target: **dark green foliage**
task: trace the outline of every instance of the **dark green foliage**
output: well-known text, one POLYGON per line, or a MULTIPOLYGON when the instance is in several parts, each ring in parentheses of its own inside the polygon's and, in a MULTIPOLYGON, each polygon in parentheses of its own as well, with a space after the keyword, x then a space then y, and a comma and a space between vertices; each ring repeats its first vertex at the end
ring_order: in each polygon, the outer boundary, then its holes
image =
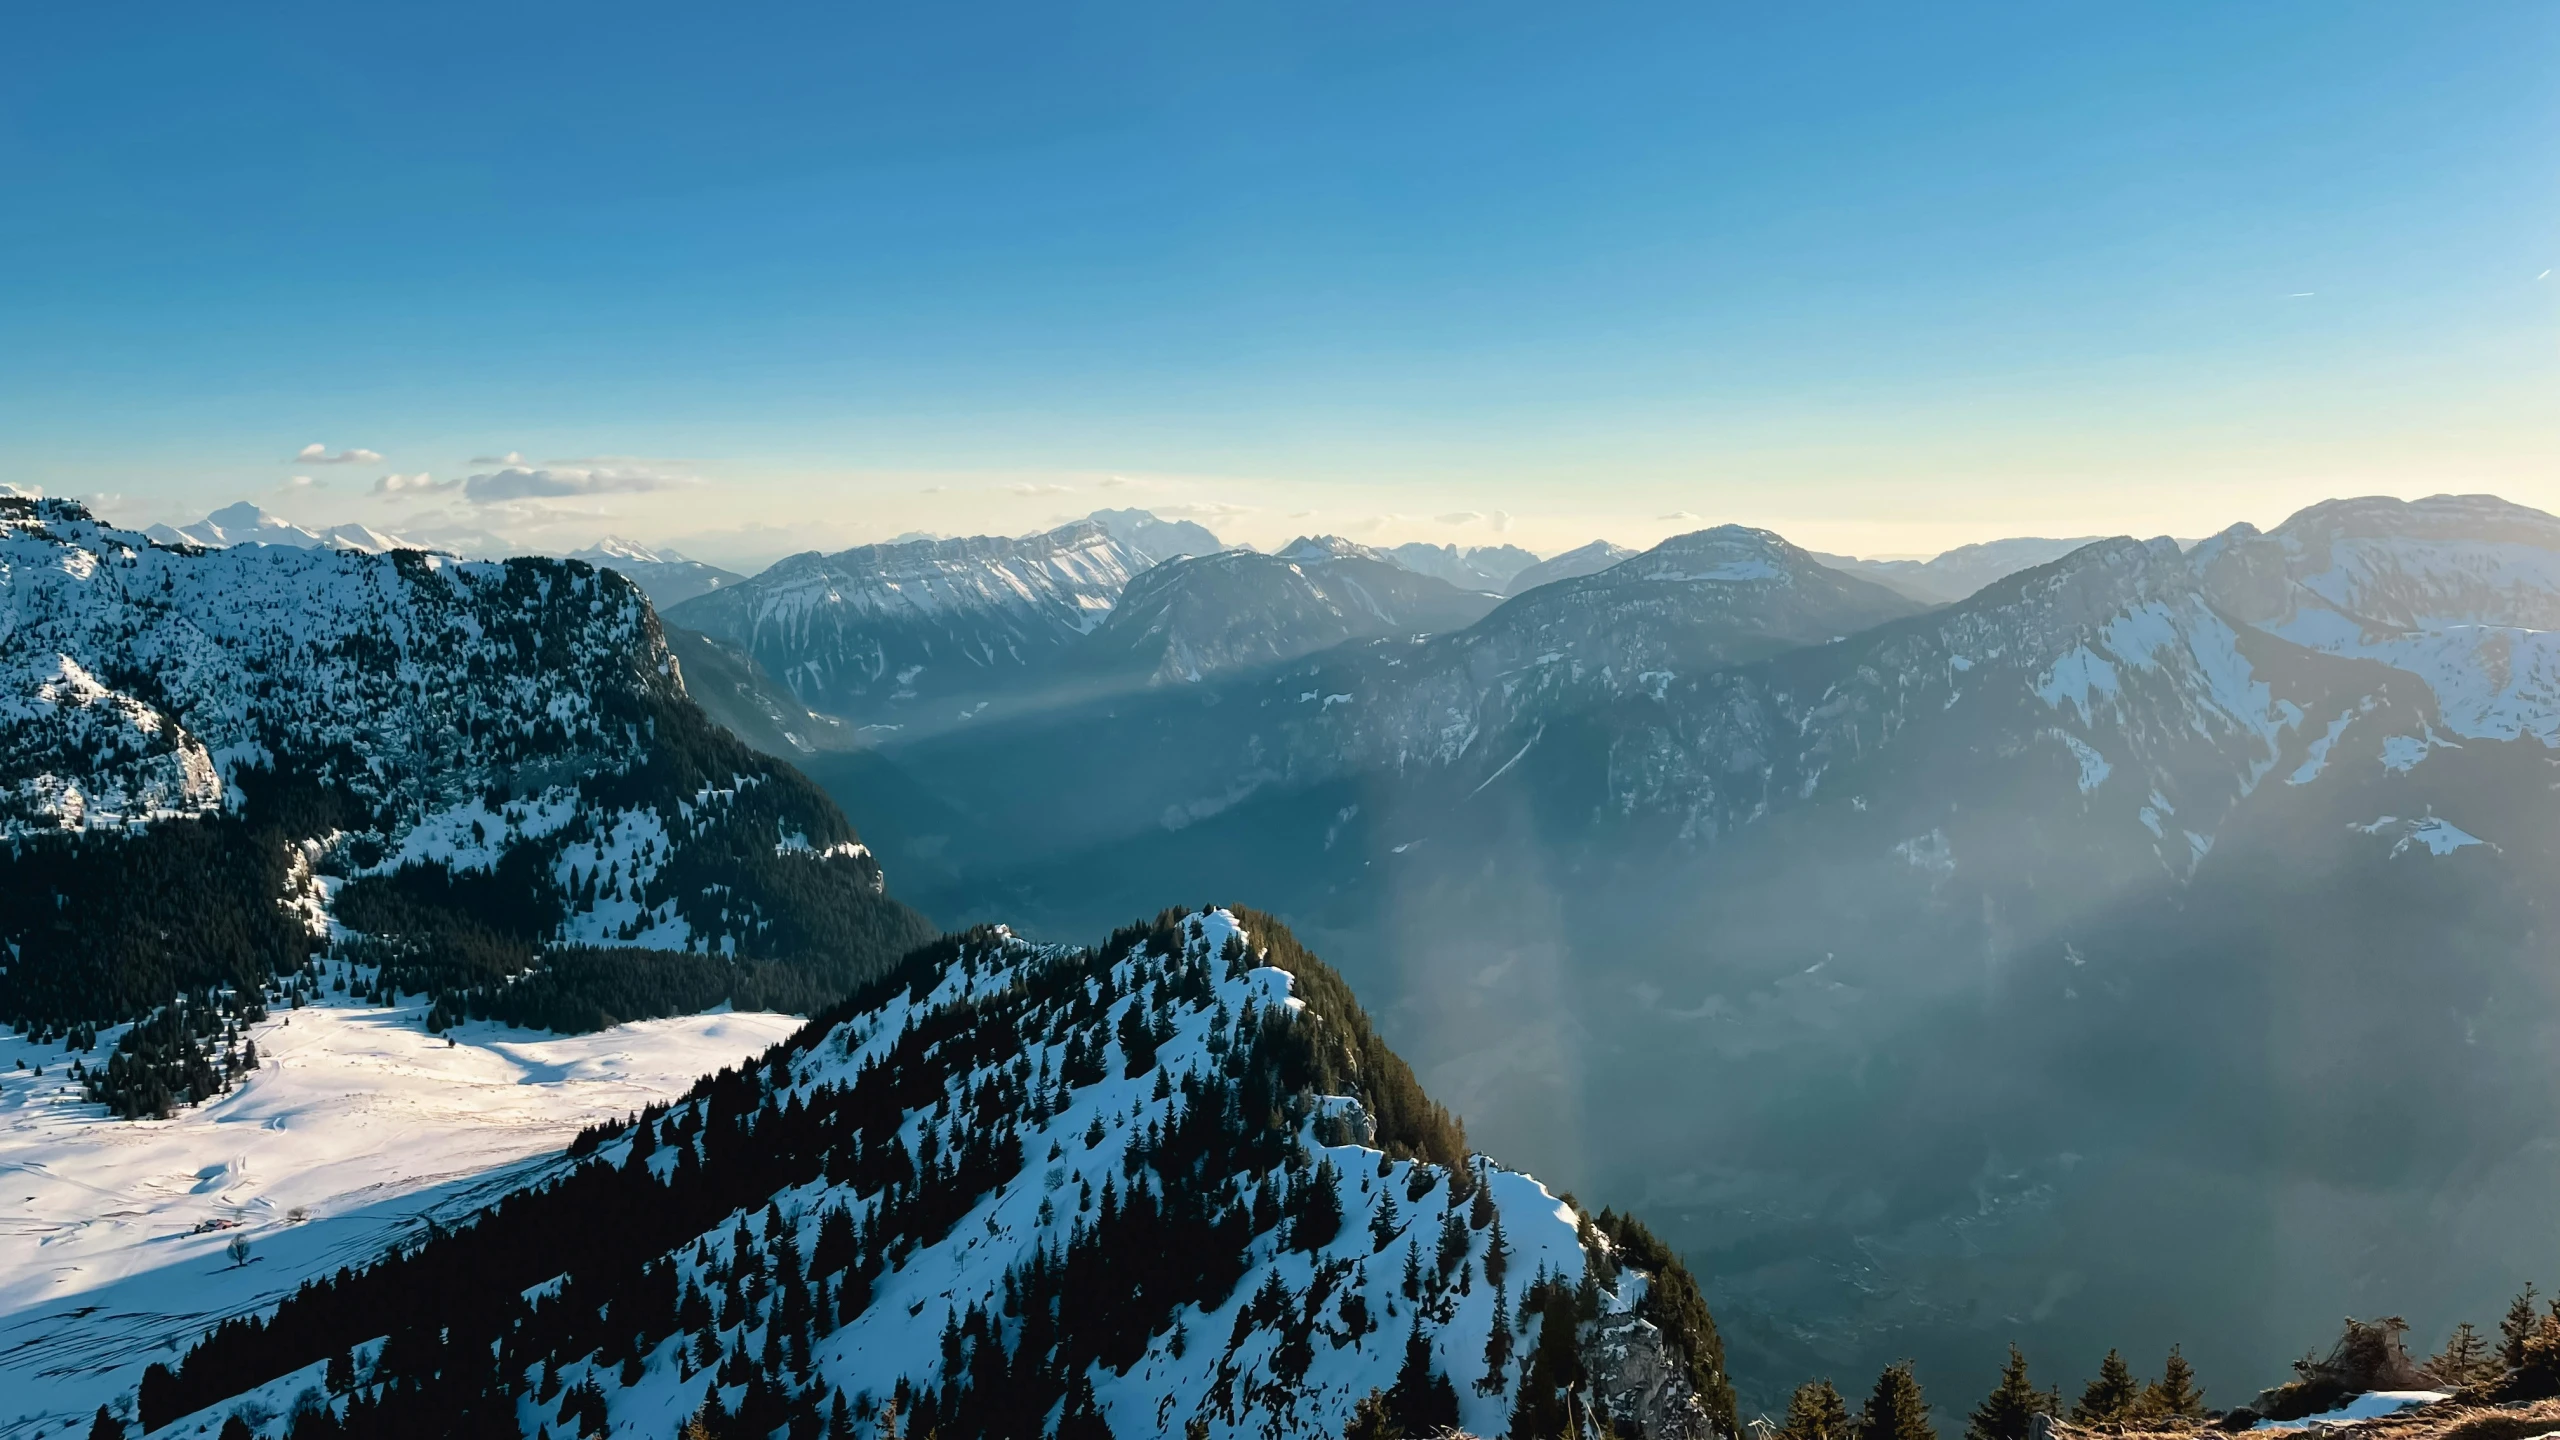
POLYGON ((1406 1340, 1404 1359, 1394 1384, 1386 1391, 1385 1406, 1396 1433, 1408 1436, 1429 1436, 1457 1426, 1459 1413, 1456 1392, 1448 1378, 1432 1366, 1430 1341, 1421 1331, 1418 1316, 1406 1340))
POLYGON ((2052 1414, 2052 1399, 2030 1383, 2024 1354, 2012 1344, 1999 1383, 1969 1415, 1966 1431, 1967 1440, 2027 1440, 2035 1416, 2052 1414))
POLYGON ((2525 1342, 2533 1334, 2538 1322, 2538 1312, 2534 1302, 2537 1293, 2535 1284, 2528 1282, 2512 1302, 2500 1324, 2501 1341, 2499 1354, 2506 1368, 2511 1371, 2523 1365, 2525 1342))
POLYGON ((1851 1440, 1851 1418, 1843 1399, 1828 1378, 1803 1383, 1793 1393, 1783 1422, 1777 1432, 1777 1440, 1851 1440))
MULTIPOLYGON (((2166 1358, 2161 1378, 2147 1386, 2140 1402, 2140 1414, 2149 1419, 2202 1419, 2206 1413, 2202 1389, 2196 1385, 2192 1367, 2184 1359, 2179 1347, 2173 1345, 2166 1358)), ((2465 1323, 2461 1331, 2468 1334, 2470 1327, 2465 1323)))
POLYGON ((1588 1383, 1577 1340, 1580 1322, 1574 1290, 1560 1280, 1543 1274, 1530 1286, 1522 1302, 1519 1321, 1524 1327, 1534 1319, 1539 1332, 1522 1377, 1508 1432, 1512 1440, 1549 1440, 1567 1433, 1576 1394, 1588 1383))
POLYGON ((1936 1440, 1936 1432, 1928 1417, 1928 1407, 1909 1361, 1890 1364, 1879 1376, 1857 1422, 1857 1440, 1936 1440))
POLYGON ((177 1107, 196 1104, 224 1091, 257 1065, 254 1042, 243 1039, 242 1028, 267 1017, 261 1000, 226 993, 181 996, 126 1032, 104 1064, 89 1065, 82 1079, 86 1097, 124 1118, 165 1118, 177 1107))
POLYGON ((1373 1389, 1358 1401, 1344 1431, 1344 1440, 1406 1440, 1406 1435, 1392 1415, 1384 1389, 1373 1389))
POLYGON ((242 818, 156 824, 136 834, 36 838, 0 851, 0 935, 19 951, 0 975, 0 1010, 17 1028, 82 1021, 112 1024, 140 1017, 182 993, 230 990, 254 994, 270 980, 301 968, 313 950, 309 932, 276 902, 288 888, 284 833, 242 818))
POLYGON ((2089 1382, 2071 1412, 2071 1418, 2078 1423, 2115 1423, 2131 1418, 2140 1392, 2137 1383, 2117 1350, 2111 1348, 2103 1360, 2097 1377, 2089 1382))
POLYGON ((108 1407, 101 1405, 95 1415, 88 1432, 88 1440, 126 1440, 126 1427, 112 1415, 108 1407))

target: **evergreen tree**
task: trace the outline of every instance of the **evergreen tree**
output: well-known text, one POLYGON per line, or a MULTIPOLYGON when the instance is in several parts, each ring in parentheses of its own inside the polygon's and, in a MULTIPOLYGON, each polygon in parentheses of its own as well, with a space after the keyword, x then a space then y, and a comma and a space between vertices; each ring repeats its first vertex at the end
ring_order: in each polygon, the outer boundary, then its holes
POLYGON ((1828 1378, 1800 1384, 1791 1397, 1784 1421, 1777 1432, 1778 1440, 1851 1440, 1851 1418, 1843 1399, 1828 1378))
POLYGON ((2428 1378, 2449 1388, 2459 1388, 2475 1381, 2494 1377, 2498 1369, 2487 1344, 2468 1321, 2459 1324, 2441 1351, 2423 1367, 2428 1378))
POLYGON ((114 1416, 106 1406, 101 1405, 95 1415, 89 1430, 89 1440, 125 1440, 126 1432, 124 1425, 114 1416))
POLYGON ((2071 1412, 2071 1418, 2078 1423, 2119 1423, 2132 1417, 2141 1391, 2118 1351, 2111 1348, 2102 1362, 2099 1375, 2084 1388, 2084 1393, 2071 1412))
POLYGON ((1485 1348, 1486 1374, 1473 1385, 1479 1395, 1493 1396, 1502 1393, 1507 1383, 1507 1367, 1511 1356, 1513 1341, 1511 1321, 1505 1291, 1497 1284, 1492 1287, 1494 1292, 1494 1306, 1485 1348))
POLYGON ((1409 1333, 1403 1364, 1386 1398, 1389 1412, 1401 1435, 1426 1436, 1457 1427, 1459 1406, 1453 1384, 1431 1366, 1431 1345, 1416 1319, 1409 1333))
POLYGON ((1089 1376, 1080 1372, 1073 1382, 1055 1434, 1055 1440, 1115 1440, 1105 1417, 1099 1411, 1089 1376))
POLYGON ((2515 1299, 2500 1324, 2501 1338, 2500 1357, 2508 1371, 2520 1369, 2523 1363, 2525 1342, 2533 1334, 2538 1322, 2537 1312, 2533 1302, 2537 1293, 2535 1285, 2529 1282, 2515 1299))
POLYGON ((1344 1432, 1344 1440, 1405 1440, 1405 1435, 1394 1419, 1383 1391, 1374 1388, 1357 1403, 1344 1432))
POLYGON ((352 1351, 341 1351, 331 1355, 324 1372, 324 1384, 329 1394, 342 1395, 353 1389, 355 1384, 352 1351))
POLYGON ((1928 1417, 1928 1407, 1909 1360, 1891 1364, 1879 1376, 1858 1420, 1857 1440, 1936 1440, 1936 1433, 1928 1417))
MULTIPOLYGON (((2165 1360, 2161 1378, 2145 1388, 2138 1411, 2147 1419, 2202 1419, 2205 1413, 2202 1389, 2194 1383, 2194 1371, 2174 1344, 2165 1360)), ((2475 1357, 2477 1364, 2488 1365, 2485 1348, 2474 1335, 2473 1343, 2480 1346, 2480 1354, 2475 1357)), ((2459 1333, 2468 1334, 2472 1328, 2466 1323, 2459 1333)))
POLYGON ((1372 1214, 1369 1227, 1374 1253, 1381 1253, 1394 1238, 1401 1225, 1398 1208, 1391 1193, 1382 1193, 1378 1205, 1372 1214))
POLYGON ((1967 1440, 2026 1440, 2035 1415, 2050 1413, 2051 1401, 2047 1395, 2035 1389, 2028 1379, 2027 1364, 2020 1349, 2012 1343, 1999 1383, 1969 1415, 1966 1432, 1967 1440))
POLYGON ((1487 1284, 1499 1291, 1504 1283, 1510 1251, 1498 1212, 1493 1221, 1484 1259, 1484 1269, 1487 1284))

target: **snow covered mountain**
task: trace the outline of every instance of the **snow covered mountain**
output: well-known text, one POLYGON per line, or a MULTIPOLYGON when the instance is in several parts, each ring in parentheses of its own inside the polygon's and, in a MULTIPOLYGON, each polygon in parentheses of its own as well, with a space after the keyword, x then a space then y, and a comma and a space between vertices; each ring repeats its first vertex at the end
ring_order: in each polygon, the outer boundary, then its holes
POLYGON ((238 1417, 253 1436, 531 1434, 665 1436, 697 1421, 708 1435, 807 1434, 1337 1436, 1366 1400, 1414 1435, 1458 1423, 1479 1434, 1592 1434, 1592 1421, 1662 1440, 1738 1433, 1714 1324, 1679 1262, 1634 1221, 1580 1208, 1477 1154, 1376 1036, 1342 982, 1266 916, 1212 909, 1122 930, 1098 951, 1031 945, 993 928, 948 940, 755 1061, 592 1137, 577 1171, 369 1266, 304 1289, 266 1318, 231 1320, 141 1382, 138 1409, 151 1434, 181 1435, 238 1417))
POLYGON ((1510 545, 1464 547, 1416 542, 1400 545, 1387 552, 1396 563, 1415 573, 1432 576, 1463 590, 1508 593, 1514 576, 1540 562, 1535 553, 1510 545))
POLYGON ((1361 547, 1325 538, 1301 538, 1274 555, 1228 551, 1163 563, 1133 579, 1108 618, 1082 646, 1081 663, 1107 673, 1138 672, 1163 681, 1199 682, 1204 676, 1289 660, 1357 638, 1462 629, 1493 609, 1495 597, 1414 572, 1361 547))
POLYGON ((1606 569, 1636 554, 1634 550, 1603 540, 1598 540, 1525 567, 1514 573, 1503 588, 1505 595, 1516 595, 1555 581, 1574 578, 1606 569))
POLYGON ((654 549, 610 535, 595 545, 571 552, 567 557, 621 572, 638 584, 656 608, 663 611, 691 598, 743 580, 744 576, 683 556, 674 550, 654 549))
POLYGON ((1130 579, 1153 561, 1094 521, 1082 521, 1021 539, 987 537, 865 546, 830 556, 812 552, 788 558, 750 579, 669 607, 669 621, 712 636, 754 657, 808 707, 861 726, 934 728, 957 720, 968 702, 1046 674, 1106 617, 1130 579))
POLYGON ((1154 564, 1183 555, 1202 556, 1227 548, 1211 530, 1191 520, 1166 520, 1142 509, 1095 510, 1087 518, 1154 564))
POLYGON ((314 532, 271 514, 251 502, 243 501, 212 512, 203 520, 185 527, 151 526, 140 532, 148 539, 166 545, 192 544, 214 549, 249 544, 350 550, 379 555, 396 549, 439 550, 446 548, 349 522, 314 532))
POLYGON ((2087 536, 2073 539, 2022 537, 1965 545, 1925 560, 1877 560, 1822 554, 1816 557, 1825 563, 1875 581, 1923 602, 1946 603, 1962 600, 1995 580, 2050 562, 2105 537, 2087 536))
POLYGON ((326 944, 369 944, 403 984, 474 1008, 555 947, 632 947, 691 956, 662 971, 722 988, 764 961, 820 992, 840 991, 930 933, 910 911, 883 896, 881 872, 833 802, 799 775, 708 724, 690 699, 646 601, 627 580, 574 561, 462 562, 434 554, 259 545, 170 548, 100 523, 71 502, 0 498, 0 838, 0 932, 12 954, 0 981, 0 1012, 23 1029, 125 1021, 186 991, 252 994, 326 944))
POLYGON ((2559 957, 2540 865, 2560 844, 2551 778, 2560 714, 2546 641, 2560 615, 2560 521, 2486 497, 2341 501, 2201 542, 2104 540, 1939 609, 1824 614, 1764 580, 1682 589, 1682 578, 1788 570, 1787 552, 1727 531, 1519 596, 1464 633, 1348 646, 1262 676, 882 756, 868 824, 933 858, 912 879, 941 915, 1084 926, 1133 902, 1119 875, 1211 893, 1249 883, 1339 957, 1434 1084, 1488 1126, 1501 1151, 1578 1186, 1635 1199, 1698 1256, 1759 1373, 1797 1374, 1988 1352, 1987 1316, 2043 1315, 1996 1336, 2103 1351, 2124 1314, 2211 1316, 2147 1340, 2271 1371, 2335 1306, 2337 1277, 2454 1312, 2488 1308, 2510 1281, 2484 1236, 2549 1233, 2532 1197, 2560 1180, 2560 1069, 2539 1037, 2560 1026, 2559 957), (2247 1216, 2275 1216, 2283 1251, 2253 1241, 2247 1216))

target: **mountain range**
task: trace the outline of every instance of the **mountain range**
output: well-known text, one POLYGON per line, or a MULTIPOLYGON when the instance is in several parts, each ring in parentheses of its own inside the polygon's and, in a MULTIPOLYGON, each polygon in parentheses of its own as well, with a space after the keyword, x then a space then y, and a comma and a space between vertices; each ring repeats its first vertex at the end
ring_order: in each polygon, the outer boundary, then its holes
POLYGON ((2273 1370, 2310 1325, 2381 1294, 2422 1313, 2475 1313, 2512 1280, 2516 1248, 2560 1250, 2533 1197, 2555 1180, 2552 1088, 2556 1000, 2537 856, 2546 852, 2560 705, 2547 638, 2560 614, 2560 521, 2487 497, 2339 501, 2197 542, 2101 540, 1933 609, 1760 533, 1728 526, 1514 598, 1463 631, 1353 643, 1209 680, 1072 702, 813 766, 911 866, 907 892, 948 925, 998 913, 1034 934, 1091 932, 1150 892, 1254 893, 1337 959, 1429 1082, 1532 1169, 1639 1206, 1700 1269, 1744 1375, 1856 1370, 1898 1355, 1971 1366, 2013 1334, 2044 1350, 2166 1345, 2273 1370))

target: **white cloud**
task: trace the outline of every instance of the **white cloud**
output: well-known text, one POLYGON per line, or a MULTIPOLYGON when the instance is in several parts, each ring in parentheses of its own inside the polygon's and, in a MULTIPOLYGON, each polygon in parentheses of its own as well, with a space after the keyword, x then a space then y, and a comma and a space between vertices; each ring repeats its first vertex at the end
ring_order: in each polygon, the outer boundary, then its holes
POLYGON ((1657 521, 1666 522, 1684 522, 1697 520, 1702 517, 1695 513, 1683 510, 1661 515, 1656 517, 1657 521))
POLYGON ((1257 513, 1256 507, 1224 502, 1187 504, 1154 507, 1154 512, 1160 516, 1178 518, 1222 518, 1257 513))
POLYGON ((534 468, 512 466, 498 471, 472 475, 464 483, 465 497, 478 506, 529 500, 582 497, 614 493, 642 493, 688 483, 684 478, 642 468, 569 466, 534 468))
POLYGON ((324 488, 327 483, 306 475, 294 475, 289 477, 276 488, 288 492, 307 489, 324 488))
POLYGON ((524 467, 529 463, 520 452, 511 450, 500 456, 473 456, 468 463, 475 466, 524 467))
POLYGON ((1461 526, 1481 521, 1485 518, 1482 513, 1470 510, 1444 513, 1435 517, 1438 522, 1443 524, 1461 526))
POLYGON ((380 477, 373 487, 372 493, 378 496, 410 496, 447 493, 460 489, 464 482, 459 479, 435 480, 429 472, 420 472, 413 475, 388 474, 380 477))
POLYGON ((323 444, 313 443, 302 448, 291 463, 314 465, 335 464, 367 464, 378 463, 384 458, 380 453, 358 447, 352 447, 333 453, 323 444))
POLYGON ((1124 488, 1134 486, 1136 482, 1124 476, 1113 475, 1106 477, 1099 482, 1100 488, 1124 488))
POLYGON ((1021 496, 1068 494, 1074 492, 1074 487, 1055 483, 1019 483, 1006 487, 1011 493, 1021 496))
POLYGON ((1508 533, 1512 528, 1516 519, 1509 512, 1497 510, 1493 512, 1491 518, 1492 528, 1498 533, 1508 533))

